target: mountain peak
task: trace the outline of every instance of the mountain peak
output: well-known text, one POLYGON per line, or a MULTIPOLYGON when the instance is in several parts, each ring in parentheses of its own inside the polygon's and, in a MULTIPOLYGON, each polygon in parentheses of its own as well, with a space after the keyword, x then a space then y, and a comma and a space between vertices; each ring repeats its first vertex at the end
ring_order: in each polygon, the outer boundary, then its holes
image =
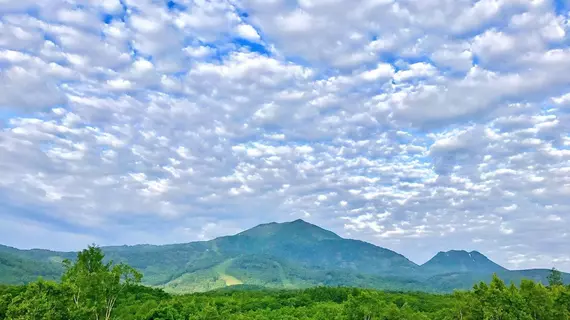
POLYGON ((332 232, 307 222, 301 219, 298 219, 293 221, 280 223, 273 222, 271 223, 261 224, 257 226, 239 233, 238 235, 259 238, 283 238, 299 240, 305 240, 309 241, 320 240, 341 239, 341 237, 332 232))
POLYGON ((437 273, 468 272, 475 272, 479 273, 486 272, 490 273, 507 270, 506 269, 492 261, 478 251, 452 250, 446 252, 441 251, 420 267, 428 272, 437 273))
POLYGON ((473 251, 459 250, 450 250, 448 251, 440 251, 436 254, 436 258, 438 256, 444 256, 449 257, 449 256, 453 257, 470 256, 486 257, 478 251, 474 250, 473 251))

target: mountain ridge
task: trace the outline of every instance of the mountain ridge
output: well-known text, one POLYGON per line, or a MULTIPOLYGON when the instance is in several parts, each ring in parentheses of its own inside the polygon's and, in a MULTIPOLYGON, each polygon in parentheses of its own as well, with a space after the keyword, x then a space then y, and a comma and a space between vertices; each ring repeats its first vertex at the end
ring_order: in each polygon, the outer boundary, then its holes
MULTIPOLYGON (((299 219, 291 222, 261 224, 233 235, 219 237, 211 240, 176 244, 158 245, 106 246, 102 248, 108 260, 127 263, 144 273, 144 284, 175 292, 199 292, 213 290, 236 284, 261 286, 269 288, 302 288, 321 285, 336 286, 352 286, 394 290, 413 290, 442 292, 470 288, 475 282, 488 279, 494 273, 500 273, 505 280, 520 281, 523 277, 545 282, 549 270, 541 269, 511 271, 495 263, 477 251, 454 250, 438 252, 433 258, 420 266, 399 253, 364 241, 343 238, 331 231, 299 219)), ((3 282, 20 283, 28 282, 36 275, 42 275, 40 269, 51 270, 46 278, 55 278, 62 259, 74 259, 75 252, 60 252, 41 249, 24 250, 0 245, 0 273, 4 272, 3 282), (11 264, 16 263, 31 265, 24 274, 18 273, 11 264)), ((570 274, 565 278, 570 281, 570 274)))

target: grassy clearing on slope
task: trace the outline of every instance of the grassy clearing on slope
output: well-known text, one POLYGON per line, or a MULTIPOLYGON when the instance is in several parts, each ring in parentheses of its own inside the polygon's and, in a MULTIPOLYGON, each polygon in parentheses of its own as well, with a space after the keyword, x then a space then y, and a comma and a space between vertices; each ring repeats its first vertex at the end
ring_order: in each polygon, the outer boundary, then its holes
POLYGON ((232 276, 225 274, 220 274, 220 280, 221 278, 224 282, 225 281, 226 286, 230 286, 239 285, 243 284, 243 282, 236 278, 232 276))
POLYGON ((229 259, 211 268, 200 270, 182 275, 160 287, 166 292, 175 294, 204 292, 231 286, 240 285, 244 283, 241 280, 233 276, 228 274, 226 270, 233 260, 234 259, 229 259))
POLYGON ((218 274, 211 269, 207 270, 202 270, 190 273, 186 273, 162 286, 158 286, 167 292, 175 294, 188 293, 204 292, 221 288, 226 287, 225 281, 220 278, 218 274))
POLYGON ((217 272, 221 280, 225 282, 226 286, 230 286, 243 284, 243 282, 235 277, 227 274, 226 271, 229 266, 230 266, 234 259, 229 259, 214 267, 214 271, 217 272))

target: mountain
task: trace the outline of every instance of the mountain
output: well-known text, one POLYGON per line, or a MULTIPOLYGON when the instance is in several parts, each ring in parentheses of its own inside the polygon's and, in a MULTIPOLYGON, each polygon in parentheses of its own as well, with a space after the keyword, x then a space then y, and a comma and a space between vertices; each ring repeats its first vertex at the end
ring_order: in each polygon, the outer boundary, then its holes
POLYGON ((421 266, 422 271, 431 274, 460 273, 484 273, 489 274, 506 271, 507 269, 492 261, 482 254, 476 251, 469 252, 461 250, 454 250, 446 252, 440 252, 427 262, 421 266))
MULTIPOLYGON (((315 286, 350 286, 392 290, 416 290, 438 292, 447 292, 457 289, 469 288, 476 282, 489 279, 494 271, 508 279, 518 280, 528 277, 545 282, 547 270, 509 271, 477 252, 453 251, 439 253, 421 267, 396 252, 361 241, 343 238, 332 232, 301 220, 291 222, 263 224, 234 235, 217 238, 213 240, 169 245, 144 245, 103 247, 106 259, 129 264, 144 274, 143 283, 175 293, 200 292, 230 287, 303 288, 315 286)), ((26 283, 40 276, 50 279, 57 279, 63 271, 61 265, 62 259, 73 259, 77 254, 73 252, 59 252, 36 249, 27 251, 0 245, 0 283, 13 284, 26 283)), ((570 281, 570 274, 565 278, 570 281)))
POLYGON ((274 223, 261 225, 233 236, 219 238, 212 241, 219 252, 226 256, 237 256, 243 254, 257 255, 262 254, 269 255, 279 259, 296 263, 306 267, 330 269, 344 269, 377 275, 395 275, 400 274, 404 275, 417 270, 418 266, 403 256, 393 251, 364 242, 350 239, 345 239, 331 232, 301 220, 297 220, 289 223, 274 223))

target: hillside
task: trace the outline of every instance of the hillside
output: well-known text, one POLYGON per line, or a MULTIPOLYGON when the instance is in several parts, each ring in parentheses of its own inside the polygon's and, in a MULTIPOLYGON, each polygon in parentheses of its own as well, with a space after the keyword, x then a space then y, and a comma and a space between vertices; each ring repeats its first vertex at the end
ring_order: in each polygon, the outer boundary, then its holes
POLYGON ((63 270, 62 265, 58 263, 40 261, 32 259, 25 258, 13 253, 5 252, 0 252, 0 284, 24 284, 35 280, 40 276, 48 280, 54 280, 59 278, 63 270))
MULTIPOLYGON (((396 252, 361 241, 343 238, 329 231, 301 220, 291 222, 263 224, 232 236, 227 236, 207 241, 157 246, 147 245, 102 247, 107 259, 127 263, 144 273, 143 283, 177 293, 209 291, 235 285, 256 286, 280 289, 306 288, 316 286, 350 286, 394 290, 415 290, 441 292, 470 288, 476 282, 490 280, 493 273, 499 273, 504 280, 517 282, 526 277, 545 283, 548 270, 532 270, 510 271, 493 262, 478 252, 455 251, 441 252, 421 267, 396 252)), ((73 259, 76 253, 44 250, 20 250, 0 245, 0 283, 15 284, 28 282, 40 276, 55 280, 62 272, 61 261, 66 258, 73 259)))

